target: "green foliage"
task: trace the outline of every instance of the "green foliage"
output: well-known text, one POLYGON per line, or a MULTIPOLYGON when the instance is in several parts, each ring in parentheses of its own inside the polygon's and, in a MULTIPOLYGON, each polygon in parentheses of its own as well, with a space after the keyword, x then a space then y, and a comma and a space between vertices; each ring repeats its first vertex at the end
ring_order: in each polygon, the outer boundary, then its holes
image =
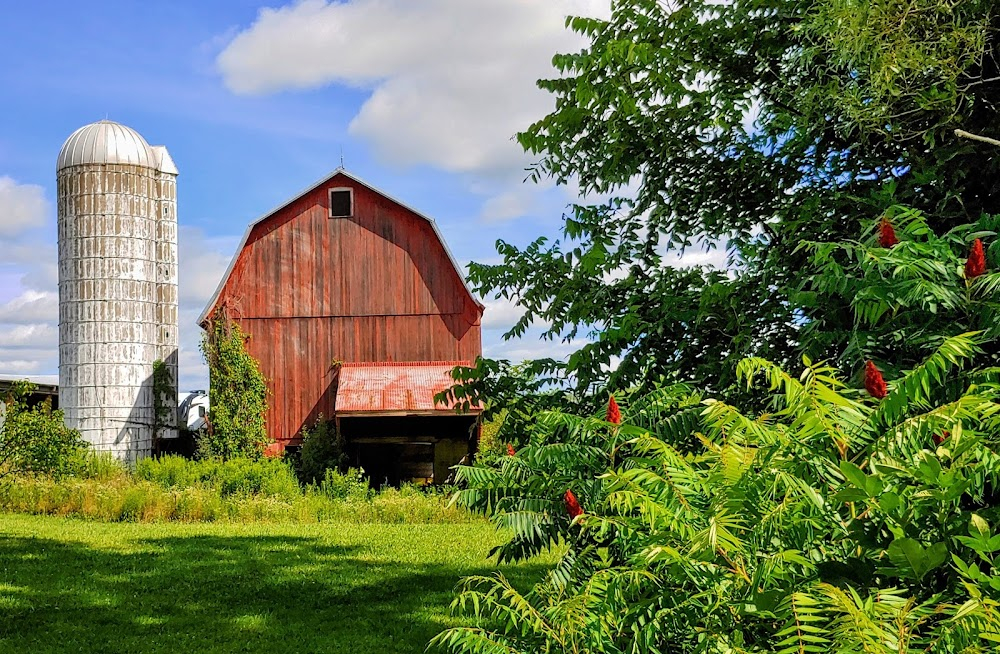
POLYGON ((367 479, 361 470, 353 468, 348 469, 342 473, 335 468, 327 468, 318 484, 318 489, 324 496, 337 500, 363 500, 373 496, 374 492, 370 487, 367 479))
POLYGON ((696 405, 699 417, 694 425, 663 414, 641 426, 630 424, 651 405, 664 406, 658 392, 636 400, 622 413, 626 423, 616 428, 595 419, 553 414, 539 421, 534 444, 494 471, 462 470, 470 488, 458 494, 459 500, 493 514, 493 521, 514 531, 512 539, 497 549, 503 559, 521 559, 562 538, 571 548, 548 582, 525 594, 511 590, 502 578, 467 579, 454 608, 477 619, 477 627, 445 631, 435 643, 455 652, 503 651, 852 652, 989 651, 1000 637, 994 558, 1000 544, 990 525, 1000 516, 996 491, 1000 470, 1000 386, 974 384, 971 374, 955 374, 975 356, 979 336, 961 336, 946 340, 931 359, 893 382, 894 388, 929 388, 926 397, 899 396, 900 408, 890 414, 845 385, 828 365, 808 363, 797 377, 764 360, 748 360, 739 367, 739 380, 771 390, 774 411, 750 416, 725 403, 669 393, 677 416, 696 405), (569 485, 587 512, 574 522, 560 509, 561 492, 569 485), (603 457, 605 470, 590 476, 534 479, 548 476, 598 465, 603 457), (956 402, 939 402, 953 380, 962 380, 963 390, 956 402), (948 377, 938 376, 934 356, 955 362, 948 377), (693 437, 702 445, 689 452, 693 437))
POLYGON ((175 382, 169 368, 163 360, 158 359, 153 362, 152 386, 154 415, 153 432, 154 443, 158 445, 163 429, 176 427, 175 420, 175 411, 177 403, 175 382))
POLYGON ((75 459, 80 456, 86 445, 77 431, 66 427, 61 410, 52 410, 50 400, 29 407, 29 400, 35 386, 27 381, 14 382, 0 404, 0 480, 13 474, 40 473, 60 476, 69 472, 75 459))
POLYGON ((446 630, 433 643, 450 652, 520 652, 557 651, 738 653, 993 651, 1000 639, 1000 539, 994 532, 1000 513, 1000 372, 983 353, 996 347, 996 285, 989 276, 964 280, 961 254, 982 230, 961 226, 938 238, 917 211, 895 210, 901 242, 890 249, 875 247, 873 237, 836 244, 803 243, 815 266, 802 277, 825 293, 841 293, 853 309, 852 358, 883 353, 889 393, 879 401, 850 386, 830 364, 803 358, 799 375, 761 357, 746 358, 735 367, 735 380, 754 401, 749 410, 720 399, 704 399, 682 384, 621 397, 623 425, 557 411, 543 413, 529 426, 528 444, 493 468, 459 468, 465 487, 455 501, 485 514, 513 535, 495 550, 501 560, 522 560, 564 541, 570 549, 545 582, 525 594, 510 588, 502 578, 472 578, 462 587, 453 607, 476 621, 476 627, 446 630), (561 500, 572 489, 586 513, 572 520, 561 500))
POLYGON ((227 460, 191 460, 175 455, 168 455, 157 458, 144 458, 135 463, 135 479, 152 482, 166 489, 200 487, 218 491, 221 497, 258 495, 286 500, 293 500, 302 494, 292 467, 280 460, 265 458, 258 460, 239 458, 227 460))
POLYGON ((342 435, 337 431, 335 421, 325 419, 321 414, 312 427, 302 429, 302 444, 295 467, 300 480, 304 484, 317 484, 324 479, 328 469, 339 473, 345 470, 347 465, 347 457, 344 451, 344 441, 342 435))
POLYGON ((247 338, 238 325, 224 316, 220 310, 211 320, 202 341, 202 351, 209 368, 210 379, 208 428, 196 436, 199 456, 206 458, 218 457, 224 459, 239 457, 259 458, 271 441, 267 435, 265 419, 267 408, 267 386, 258 364, 246 351, 245 343, 247 338))
POLYGON ((828 74, 835 81, 830 90, 833 101, 858 126, 857 135, 863 138, 866 132, 903 140, 923 136, 931 146, 938 129, 952 125, 961 126, 976 98, 975 87, 997 81, 982 79, 992 61, 987 61, 990 43, 996 32, 997 11, 994 2, 977 0, 828 0, 817 4, 812 20, 805 22, 805 30, 816 43, 811 54, 815 68, 828 74))
MULTIPOLYGON (((563 493, 571 489, 585 507, 601 501, 604 497, 599 475, 608 469, 617 454, 616 448, 630 431, 605 422, 603 414, 579 418, 563 412, 549 411, 539 415, 527 441, 522 443, 514 456, 504 455, 496 467, 476 466, 457 466, 456 481, 467 486, 456 493, 455 500, 461 506, 495 516, 501 526, 512 533, 512 538, 496 551, 501 561, 516 560, 535 555, 556 545, 567 536, 571 521, 563 506, 563 493)), ((681 429, 694 423, 700 410, 697 396, 692 396, 685 385, 677 385, 663 388, 637 401, 625 414, 638 424, 649 423, 662 430, 681 429), (654 417, 669 412, 672 419, 659 422, 654 417)))
POLYGON ((559 373, 565 367, 559 362, 549 359, 530 361, 518 365, 479 357, 472 367, 457 366, 451 373, 456 385, 436 396, 435 400, 466 408, 477 403, 482 409, 480 419, 486 432, 481 448, 485 442, 484 463, 494 462, 505 455, 507 443, 516 448, 526 443, 525 438, 538 415, 556 408, 586 410, 577 397, 560 387, 559 373))
POLYGON ((128 476, 130 471, 126 464, 117 458, 110 452, 105 451, 99 452, 87 449, 78 451, 72 458, 68 468, 67 475, 75 478, 105 482, 123 478, 128 476))
MULTIPOLYGON (((958 226, 939 238, 930 228, 926 217, 917 210, 895 206, 889 208, 881 219, 862 225, 863 239, 828 243, 801 242, 799 248, 810 254, 813 274, 803 275, 800 289, 792 298, 801 306, 818 308, 817 303, 835 302, 849 307, 855 318, 847 339, 838 339, 843 347, 840 360, 857 362, 872 358, 893 372, 913 364, 939 343, 943 334, 982 330, 990 343, 1000 337, 1000 301, 996 292, 1000 284, 1000 274, 992 272, 972 280, 965 280, 963 266, 974 238, 994 238, 997 219, 985 215, 976 224, 958 226), (879 247, 877 242, 878 224, 882 218, 891 221, 901 242, 889 249, 879 247)), ((804 350, 812 354, 827 352, 832 344, 824 322, 814 321, 803 326, 800 335, 804 350)))
MULTIPOLYGON (((568 208, 559 239, 539 238, 524 246, 498 241, 499 264, 471 263, 470 278, 480 294, 513 301, 523 313, 507 336, 520 336, 533 324, 544 324, 543 337, 577 344, 567 362, 540 362, 527 368, 573 389, 581 403, 601 390, 619 391, 637 385, 686 381, 736 399, 735 367, 744 357, 759 356, 790 367, 804 354, 846 368, 855 366, 848 297, 813 287, 809 296, 801 294, 809 254, 801 242, 837 243, 854 238, 891 206, 905 205, 932 217, 937 234, 1000 212, 1000 160, 985 146, 955 137, 954 127, 994 137, 1000 132, 1000 114, 995 110, 1000 84, 995 38, 1000 21, 994 3, 983 0, 734 0, 615 0, 610 19, 571 18, 567 26, 590 41, 582 50, 553 57, 558 74, 538 84, 552 95, 555 109, 519 134, 519 143, 538 160, 530 176, 578 186, 585 200, 568 208), (676 266, 678 254, 697 244, 726 249, 729 270, 676 266)), ((480 365, 481 377, 503 376, 503 361, 480 365)), ((915 366, 926 351, 909 350, 899 367, 915 366)))
POLYGON ((337 521, 355 524, 426 524, 483 522, 481 518, 450 504, 447 494, 408 486, 372 491, 359 471, 351 469, 344 475, 331 470, 317 486, 300 487, 288 463, 277 460, 188 460, 173 455, 142 459, 131 472, 109 457, 79 458, 69 474, 57 479, 46 476, 19 477, 0 492, 0 511, 71 516, 106 522, 208 522, 309 523, 337 521))
POLYGON ((507 442, 503 440, 503 428, 508 411, 504 410, 497 414, 492 416, 489 420, 481 421, 480 432, 475 459, 476 463, 482 466, 493 467, 499 464, 503 457, 507 455, 507 442))
POLYGON ((540 158, 531 176, 578 184, 583 195, 609 200, 570 208, 559 240, 538 239, 524 247, 498 242, 501 264, 472 264, 469 275, 482 294, 511 299, 524 311, 509 337, 542 322, 544 338, 583 342, 567 362, 527 362, 510 376, 507 362, 479 362, 475 371, 457 371, 456 397, 474 397, 495 413, 516 402, 521 448, 492 468, 464 468, 458 499, 513 533, 496 551, 503 560, 524 558, 564 541, 569 551, 545 582, 524 594, 497 577, 473 577, 461 589, 453 607, 477 624, 443 632, 433 644, 452 652, 657 652, 715 654, 834 652, 989 652, 1000 644, 1000 538, 995 533, 1000 514, 1000 379, 996 273, 966 280, 963 265, 973 238, 986 240, 989 270, 997 270, 1000 158, 953 133, 955 128, 993 137, 1000 132, 996 2, 944 0, 616 1, 609 20, 572 18, 567 25, 590 40, 588 48, 553 58, 558 77, 538 83, 554 95, 555 110, 518 136, 523 147, 540 158), (671 266, 675 253, 700 241, 726 245, 730 268, 725 272, 671 266), (874 360, 888 379, 889 395, 879 402, 857 388, 866 358, 874 360), (621 396, 624 424, 603 424, 598 405, 610 390, 621 396), (900 243, 878 247, 874 230, 883 217, 895 226, 900 243), (561 503, 569 488, 585 512, 572 520, 561 503))

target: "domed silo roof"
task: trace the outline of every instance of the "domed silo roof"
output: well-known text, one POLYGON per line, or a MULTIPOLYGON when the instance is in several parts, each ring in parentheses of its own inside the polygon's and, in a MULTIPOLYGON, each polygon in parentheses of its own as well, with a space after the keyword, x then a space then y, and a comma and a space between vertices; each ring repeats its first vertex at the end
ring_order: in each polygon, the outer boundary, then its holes
POLYGON ((152 149, 141 135, 131 128, 109 120, 103 120, 79 128, 67 139, 59 153, 57 161, 57 171, 68 167, 89 164, 128 164, 156 168, 157 158, 152 149))

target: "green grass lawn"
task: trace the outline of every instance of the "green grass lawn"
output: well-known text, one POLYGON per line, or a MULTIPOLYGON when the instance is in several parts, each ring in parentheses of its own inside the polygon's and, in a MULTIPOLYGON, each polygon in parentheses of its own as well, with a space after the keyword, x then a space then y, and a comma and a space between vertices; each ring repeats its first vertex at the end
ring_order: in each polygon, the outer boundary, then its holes
MULTIPOLYGON (((448 614, 453 589, 462 575, 489 573, 499 568, 485 557, 498 538, 489 524, 395 525, 320 524, 316 525, 110 524, 53 517, 0 515, 0 652, 41 654, 59 652, 156 652, 190 654, 233 652, 328 652, 361 653, 422 652, 430 638, 445 627, 460 623, 448 614)), ((498 567, 525 588, 543 575, 544 564, 498 567)))

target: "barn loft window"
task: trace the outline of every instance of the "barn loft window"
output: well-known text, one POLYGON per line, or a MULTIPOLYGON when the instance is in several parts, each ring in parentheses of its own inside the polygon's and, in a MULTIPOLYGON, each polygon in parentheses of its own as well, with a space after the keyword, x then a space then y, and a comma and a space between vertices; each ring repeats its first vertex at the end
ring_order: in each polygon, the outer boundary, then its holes
POLYGON ((333 188, 329 190, 330 208, 330 218, 345 218, 353 216, 353 193, 351 188, 333 188))

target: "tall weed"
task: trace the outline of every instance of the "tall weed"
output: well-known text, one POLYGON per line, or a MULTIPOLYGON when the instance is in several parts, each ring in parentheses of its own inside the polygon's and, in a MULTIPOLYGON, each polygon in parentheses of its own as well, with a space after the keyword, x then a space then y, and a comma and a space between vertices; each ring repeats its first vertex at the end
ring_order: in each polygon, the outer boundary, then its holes
POLYGON ((321 522, 421 524, 478 522, 485 519, 448 503, 448 496, 441 492, 427 492, 415 487, 370 491, 364 481, 344 476, 326 478, 327 486, 310 486, 303 491, 289 487, 280 472, 272 475, 249 473, 241 466, 187 468, 172 461, 158 467, 140 462, 135 475, 123 474, 109 479, 22 477, 0 491, 0 512, 70 516, 106 522, 156 522, 317 523, 321 522), (212 475, 192 474, 196 469, 201 473, 211 469, 212 475))
POLYGON ((165 489, 200 488, 217 491, 223 498, 234 496, 258 496, 273 497, 291 501, 299 497, 302 493, 293 470, 289 464, 280 460, 272 459, 255 460, 240 458, 223 461, 210 459, 204 460, 189 460, 173 454, 155 459, 149 458, 138 461, 134 472, 136 479, 153 483, 165 489))

